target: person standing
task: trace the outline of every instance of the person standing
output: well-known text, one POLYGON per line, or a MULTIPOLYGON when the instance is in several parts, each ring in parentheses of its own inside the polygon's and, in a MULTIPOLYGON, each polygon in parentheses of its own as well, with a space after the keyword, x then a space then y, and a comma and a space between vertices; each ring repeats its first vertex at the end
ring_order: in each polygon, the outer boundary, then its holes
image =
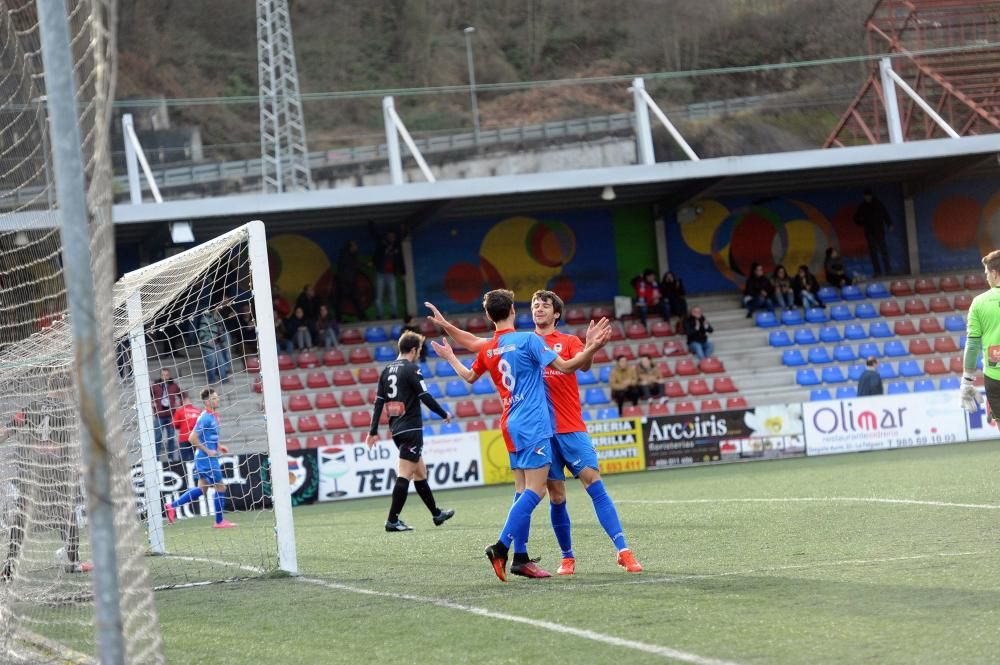
POLYGON ((343 247, 338 258, 336 270, 336 281, 335 316, 338 322, 342 322, 344 315, 343 304, 348 300, 353 307, 354 312, 358 321, 366 320, 366 315, 359 296, 357 281, 360 270, 358 253, 359 249, 357 241, 349 240, 343 247))
POLYGON ((874 196, 871 189, 865 189, 863 195, 863 201, 858 207, 854 216, 854 222, 863 229, 868 246, 873 270, 873 275, 877 277, 891 272, 888 251, 886 243, 886 229, 893 230, 892 219, 883 203, 874 196))
POLYGON ((383 233, 377 231, 374 222, 369 221, 369 228, 375 243, 375 250, 373 259, 376 281, 376 288, 375 305, 377 317, 381 319, 385 313, 394 318, 397 313, 397 278, 404 274, 404 270, 400 237, 395 229, 391 229, 383 233), (388 293, 388 312, 385 306, 384 296, 388 293))
POLYGON ((866 368, 859 378, 858 382, 857 391, 858 397, 882 395, 884 392, 881 376, 877 370, 879 363, 877 357, 872 356, 866 359, 866 368))
POLYGON ((1000 250, 994 250, 983 257, 982 262, 989 289, 975 297, 968 312, 967 329, 967 340, 964 358, 964 368, 960 391, 961 406, 967 411, 976 413, 980 408, 980 399, 978 391, 974 384, 979 360, 982 355, 985 392, 990 414, 995 419, 1000 410, 1000 250))
POLYGON ((407 331, 402 333, 398 341, 399 356, 383 369, 378 384, 370 429, 365 442, 370 450, 378 440, 378 427, 383 409, 388 414, 391 437, 399 452, 399 465, 388 516, 385 526, 386 532, 401 532, 414 530, 399 519, 406 501, 411 482, 432 516, 434 525, 439 526, 452 517, 455 511, 438 509, 428 481, 426 465, 422 457, 423 437, 423 422, 420 404, 424 404, 447 423, 451 423, 451 416, 427 390, 420 368, 415 363, 424 340, 423 336, 407 331))
POLYGON ((713 333, 714 329, 705 319, 700 306, 696 306, 691 309, 689 316, 685 318, 683 326, 687 339, 689 351, 697 356, 699 361, 712 356, 714 351, 714 345, 708 338, 708 334, 713 333))
POLYGON ((223 347, 227 345, 228 335, 222 320, 215 309, 208 309, 199 318, 199 324, 197 328, 197 336, 201 350, 206 372, 206 381, 210 384, 227 380, 227 355, 228 349, 223 347))
POLYGON ((169 369, 161 367, 159 380, 151 386, 152 404, 154 415, 154 424, 156 453, 158 458, 162 455, 165 441, 166 454, 168 461, 175 461, 179 458, 176 443, 176 431, 173 424, 173 416, 174 410, 180 407, 182 402, 180 388, 173 380, 169 369))

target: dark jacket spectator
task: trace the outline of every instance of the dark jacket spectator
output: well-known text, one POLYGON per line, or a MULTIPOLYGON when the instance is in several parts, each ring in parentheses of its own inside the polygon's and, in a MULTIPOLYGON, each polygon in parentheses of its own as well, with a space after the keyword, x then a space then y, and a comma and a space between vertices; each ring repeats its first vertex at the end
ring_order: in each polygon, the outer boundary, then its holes
POLYGON ((789 309, 795 306, 795 294, 792 286, 791 279, 783 265, 777 265, 772 275, 772 281, 774 288, 774 302, 777 307, 789 309))
POLYGON ((825 254, 824 268, 827 282, 832 286, 839 288, 850 285, 854 282, 847 274, 843 263, 839 253, 834 247, 828 247, 825 254))
POLYGON ((344 301, 349 301, 358 320, 365 320, 366 316, 359 296, 357 281, 360 269, 358 253, 359 248, 355 241, 349 240, 344 246, 339 255, 336 270, 336 283, 335 316, 338 321, 343 321, 343 307, 344 301))
POLYGON ((878 364, 878 360, 873 357, 869 357, 866 362, 867 368, 860 377, 858 382, 857 393, 859 397, 877 395, 883 395, 883 387, 881 377, 877 370, 878 364))
POLYGON ((339 326, 336 320, 330 314, 326 305, 320 305, 315 323, 315 330, 319 341, 322 341, 325 348, 336 347, 339 341, 339 326))
POLYGON ((855 223, 863 229, 868 246, 874 275, 879 276, 890 272, 889 258, 886 242, 886 229, 893 229, 892 220, 883 203, 875 197, 870 189, 866 189, 863 196, 864 200, 857 209, 854 216, 855 223))
POLYGON ((380 320, 387 311, 394 317, 398 309, 397 292, 397 277, 405 273, 400 238, 396 230, 391 229, 383 233, 378 232, 373 222, 369 222, 369 227, 375 243, 375 249, 373 259, 376 280, 375 289, 375 303, 376 315, 380 320), (384 301, 388 294, 388 304, 384 301))
POLYGON ((321 299, 316 295, 314 287, 310 284, 306 284, 296 300, 295 306, 303 310, 306 319, 311 320, 315 319, 318 315, 321 299))
POLYGON ((160 378, 151 387, 153 414, 158 417, 172 418, 173 411, 181 405, 181 390, 172 377, 169 369, 163 368, 160 372, 160 378))
POLYGON ((761 309, 773 311, 774 286, 769 277, 764 274, 763 265, 754 262, 751 267, 751 273, 745 283, 743 298, 744 305, 747 310, 747 318, 751 317, 754 311, 761 309))
POLYGON ((695 306, 684 320, 683 325, 683 330, 687 337, 689 351, 697 356, 700 360, 713 355, 714 345, 708 338, 708 334, 714 332, 713 328, 704 317, 700 306, 695 306))
POLYGON ((682 280, 678 278, 671 270, 663 274, 660 284, 661 296, 666 300, 669 306, 671 315, 678 317, 679 321, 688 314, 688 305, 685 297, 686 291, 682 280))
POLYGON ((285 322, 285 328, 287 333, 297 349, 302 350, 311 348, 313 345, 313 331, 310 322, 306 319, 304 311, 301 307, 296 307, 292 315, 285 322))
POLYGON ((816 307, 823 307, 824 305, 818 294, 820 289, 819 282, 806 265, 800 265, 793 281, 793 286, 796 302, 805 308, 816 307))

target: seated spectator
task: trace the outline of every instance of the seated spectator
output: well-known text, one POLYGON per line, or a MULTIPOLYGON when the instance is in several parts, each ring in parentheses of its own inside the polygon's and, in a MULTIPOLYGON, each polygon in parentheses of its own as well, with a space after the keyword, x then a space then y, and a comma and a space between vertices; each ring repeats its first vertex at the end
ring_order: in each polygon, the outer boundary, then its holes
POLYGON ((273 312, 273 317, 275 329, 275 336, 279 352, 283 351, 289 354, 293 353, 294 347, 293 342, 289 337, 284 318, 281 316, 279 311, 276 308, 273 312))
POLYGON ((272 287, 272 300, 273 308, 277 311, 279 316, 283 319, 288 317, 291 313, 292 309, 287 300, 278 292, 276 287, 272 287))
POLYGON ((612 399, 616 402, 620 415, 625 401, 630 400, 634 406, 638 406, 638 375, 635 367, 628 364, 628 359, 624 356, 619 356, 610 374, 609 381, 612 399))
POLYGON ((832 286, 839 288, 852 284, 853 280, 846 274, 845 268, 840 255, 836 248, 830 246, 826 251, 825 255, 824 268, 827 282, 832 286))
POLYGON ((697 356, 700 360, 712 356, 714 349, 712 342, 708 340, 708 334, 714 332, 713 328, 706 320, 699 305, 691 309, 689 316, 685 318, 683 325, 684 332, 687 336, 688 347, 690 352, 697 356))
POLYGON ((671 313, 669 303, 663 296, 655 272, 651 268, 644 271, 643 277, 649 296, 647 303, 649 310, 660 314, 664 321, 668 321, 671 313))
POLYGON ((783 265, 777 265, 772 275, 772 280, 774 287, 774 295, 773 299, 776 306, 785 309, 792 309, 795 305, 795 295, 791 279, 783 265))
POLYGON ((688 313, 688 305, 685 297, 686 293, 682 280, 676 277, 673 272, 669 271, 664 274, 660 283, 661 296, 666 300, 671 315, 678 317, 678 326, 684 318, 688 313))
POLYGON ((869 357, 866 361, 867 368, 861 375, 858 380, 857 393, 858 397, 877 395, 883 395, 883 386, 880 374, 877 370, 879 362, 877 358, 873 357, 869 357))
POLYGON ((773 312, 773 305, 774 287, 770 279, 766 276, 762 265, 756 262, 751 265, 751 275, 746 279, 743 302, 747 310, 746 318, 750 318, 757 309, 764 309, 773 312))
POLYGON ((818 294, 820 287, 817 279, 810 271, 806 265, 800 265, 797 273, 793 281, 793 287, 797 303, 804 308, 821 307, 825 307, 818 294))
POLYGON ((328 307, 324 304, 318 305, 318 314, 315 320, 314 326, 318 339, 322 341, 325 349, 338 346, 339 336, 339 326, 337 322, 331 315, 328 307))
POLYGON ((648 399, 663 396, 663 387, 659 379, 659 374, 657 369, 653 365, 649 356, 644 355, 639 358, 639 363, 636 369, 638 390, 642 399, 648 399))
POLYGON ((308 349, 313 346, 313 332, 302 307, 297 306, 294 310, 292 316, 287 319, 285 323, 286 331, 291 338, 296 349, 301 350, 308 349))
POLYGON ((302 291, 297 298, 295 305, 303 310, 306 320, 313 320, 318 316, 319 308, 321 303, 320 299, 315 293, 314 287, 310 284, 305 284, 302 291))
POLYGON ((647 322, 649 303, 651 296, 649 292, 648 285, 644 278, 639 276, 634 276, 630 283, 633 288, 635 293, 634 300, 634 312, 643 326, 648 328, 647 322))

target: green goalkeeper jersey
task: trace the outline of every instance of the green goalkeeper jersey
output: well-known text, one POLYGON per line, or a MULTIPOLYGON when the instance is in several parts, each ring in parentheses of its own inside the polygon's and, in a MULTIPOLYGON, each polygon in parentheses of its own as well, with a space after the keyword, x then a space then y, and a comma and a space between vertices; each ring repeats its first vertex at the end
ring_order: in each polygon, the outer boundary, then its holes
POLYGON ((975 297, 968 312, 967 331, 968 339, 980 338, 982 343, 984 374, 992 379, 1000 380, 1000 286, 989 290, 975 297))

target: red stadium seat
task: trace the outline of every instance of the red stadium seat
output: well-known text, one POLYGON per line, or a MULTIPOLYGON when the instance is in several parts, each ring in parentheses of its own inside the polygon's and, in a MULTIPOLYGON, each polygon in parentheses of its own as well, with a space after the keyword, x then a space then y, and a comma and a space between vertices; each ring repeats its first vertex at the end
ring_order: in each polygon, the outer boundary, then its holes
POLYGON ((964 285, 966 290, 977 291, 985 290, 988 285, 983 274, 981 273, 977 273, 966 276, 964 280, 964 285))
POLYGON ((297 356, 296 361, 299 368, 305 369, 309 369, 317 367, 320 365, 320 359, 317 354, 311 351, 302 351, 297 356))
POLYGON ((626 337, 629 339, 644 339, 650 336, 645 326, 637 322, 629 324, 626 330, 626 337))
POLYGON ((891 283, 890 291, 894 297, 903 297, 913 295, 913 290, 909 282, 901 280, 896 280, 891 283))
POLYGON ((623 408, 621 413, 621 417, 626 418, 641 417, 644 415, 641 407, 633 405, 628 405, 623 408))
POLYGON ((928 340, 924 338, 919 338, 915 339, 911 339, 908 348, 910 353, 916 355, 924 355, 933 353, 933 350, 928 340))
POLYGON ((296 374, 285 374, 280 376, 280 386, 282 391, 288 391, 303 390, 304 387, 298 375, 296 374))
POLYGON ((694 359, 686 358, 677 361, 675 365, 675 371, 678 376, 692 376, 700 373, 697 363, 694 359))
POLYGON ((908 319, 902 319, 895 322, 893 330, 896 335, 914 335, 918 332, 912 320, 908 319))
POLYGON ((435 338, 441 336, 442 330, 436 324, 424 319, 419 325, 419 329, 422 335, 429 338, 435 338))
POLYGON ((323 356, 323 364, 326 366, 337 366, 346 364, 346 359, 342 351, 338 349, 333 349, 325 352, 323 356))
POLYGON ((937 334, 943 332, 944 330, 937 318, 929 317, 920 319, 919 326, 920 332, 923 334, 937 334))
POLYGON ((663 355, 668 356, 673 356, 686 355, 688 352, 687 348, 680 342, 673 340, 669 340, 663 343, 663 355))
POLYGON ((965 294, 955 296, 954 301, 954 309, 962 311, 967 311, 971 305, 973 297, 965 294))
POLYGON ((253 388, 256 393, 262 393, 263 389, 263 384, 261 376, 258 375, 254 381, 253 388))
POLYGON ((316 395, 315 400, 315 408, 319 410, 325 410, 337 408, 339 405, 335 396, 332 392, 324 392, 316 395))
POLYGON ((464 427, 466 432, 473 432, 484 431, 487 429, 487 425, 485 421, 481 420, 471 420, 466 423, 464 427))
POLYGON ((674 376, 674 372, 667 361, 663 361, 658 364, 659 374, 660 378, 670 378, 674 376))
POLYGON ((949 369, 951 373, 961 374, 964 373, 964 358, 961 356, 952 356, 949 361, 949 369))
POLYGON ((688 381, 687 389, 690 396, 701 396, 711 394, 712 391, 707 382, 703 379, 692 379, 688 381))
POLYGON ((495 418, 491 421, 489 429, 494 430, 499 430, 501 425, 501 419, 499 418, 495 418))
POLYGON ((904 312, 897 301, 891 299, 881 302, 879 308, 879 314, 884 317, 888 317, 901 316, 904 312))
POLYGON ((323 435, 311 435, 307 437, 305 447, 308 448, 319 448, 326 447, 328 444, 326 437, 323 435))
POLYGON ((367 428, 371 426, 371 413, 366 410, 357 410, 350 413, 350 425, 352 429, 367 428))
POLYGON ((905 306, 905 311, 907 315, 920 316, 927 313, 927 309, 923 301, 919 299, 911 298, 906 301, 905 306))
POLYGON ((700 412, 722 411, 722 406, 721 402, 717 399, 707 399, 701 401, 700 406, 700 412))
POLYGON ((726 403, 726 409, 741 409, 748 408, 748 404, 745 398, 741 396, 727 398, 726 403))
POLYGON ((331 437, 331 445, 336 446, 356 443, 353 432, 336 432, 331 437))
POLYGON ((732 393, 737 392, 737 389, 731 377, 724 376, 715 378, 712 386, 713 392, 721 394, 732 393))
POLYGON ((936 296, 931 298, 928 304, 929 311, 935 313, 943 313, 952 311, 952 306, 947 297, 941 296, 936 296))
POLYGON ((379 370, 373 367, 366 367, 361 369, 358 374, 358 382, 364 384, 377 384, 379 380, 380 376, 379 370))
POLYGON ((918 278, 915 282, 914 289, 917 294, 930 294, 937 293, 938 289, 933 279, 927 278, 918 278))
POLYGON ((492 328, 487 321, 482 317, 474 316, 468 319, 465 326, 467 331, 477 334, 487 332, 492 328))
POLYGON ((480 414, 475 402, 471 400, 459 400, 455 405, 455 413, 458 417, 463 418, 478 417, 480 414))
POLYGON ((669 322, 661 320, 653 323, 651 327, 651 332, 654 337, 666 337, 672 335, 673 332, 669 322))
POLYGON ((350 363, 355 364, 365 364, 373 362, 373 359, 367 347, 361 346, 363 347, 356 347, 351 350, 348 357, 350 363))
POLYGON ((342 369, 333 371, 333 386, 344 386, 355 385, 356 383, 353 373, 347 369, 342 369))
POLYGON ((260 370, 260 362, 258 357, 254 356, 247 356, 244 360, 247 372, 252 373, 258 373, 260 370))
POLYGON ((647 342, 645 343, 639 343, 637 354, 640 357, 646 356, 652 359, 656 359, 661 357, 660 351, 656 343, 647 342))
POLYGON ((355 328, 346 328, 341 330, 339 340, 340 344, 351 345, 363 343, 364 339, 362 332, 355 328))
POLYGON ((946 292, 954 292, 963 290, 963 286, 960 280, 954 276, 946 276, 941 278, 940 283, 940 290, 946 292))
POLYGON ((294 370, 296 366, 293 358, 289 355, 281 352, 278 356, 278 360, 279 370, 283 371, 287 371, 294 370))
POLYGON ((290 420, 287 416, 284 419, 284 426, 286 435, 294 433, 295 429, 290 420))
POLYGON ((685 397, 687 395, 687 391, 683 385, 678 381, 668 381, 665 385, 665 393, 668 397, 673 398, 685 397))
POLYGON ((347 429, 348 425, 342 413, 338 411, 333 413, 328 413, 324 415, 324 428, 330 430, 347 429))
POLYGON ((635 356, 630 345, 619 345, 612 348, 612 355, 617 361, 617 358, 624 356, 630 361, 635 360, 635 356))
POLYGON ((321 431, 321 426, 315 415, 307 415, 298 417, 296 424, 296 430, 300 433, 305 433, 321 431))
POLYGON ((602 348, 596 352, 593 359, 593 364, 601 364, 611 362, 611 358, 606 349, 607 348, 602 348))
POLYGON ((309 389, 318 389, 330 387, 330 383, 325 373, 320 371, 312 371, 307 374, 306 384, 309 389))
POLYGON ((576 307, 566 309, 563 321, 569 325, 578 325, 587 323, 589 319, 586 310, 576 307))
POLYGON ((654 416, 669 415, 670 411, 669 406, 667 402, 654 402, 649 403, 647 410, 647 414, 650 416, 654 416))
POLYGON ((709 357, 700 361, 699 364, 700 371, 704 373, 719 373, 724 372, 724 365, 720 360, 714 357, 709 357))
POLYGON ((935 353, 943 354, 946 353, 954 353, 958 351, 958 346, 953 338, 949 336, 942 336, 934 339, 934 349, 935 353))
POLYGON ((373 405, 375 401, 377 394, 377 388, 368 388, 366 399, 366 403, 369 405, 373 405))
POLYGON ((925 360, 924 365, 924 370, 926 374, 933 375, 938 375, 947 374, 949 370, 945 365, 943 360, 939 358, 930 358, 925 360))
POLYGON ((616 322, 611 324, 611 341, 622 341, 626 339, 625 332, 623 326, 619 323, 616 322))
POLYGON ((683 401, 677 402, 674 406, 674 414, 691 413, 696 413, 697 409, 695 403, 690 401, 683 401))
POLYGON ((286 450, 297 450, 302 448, 302 445, 300 441, 297 437, 286 437, 286 450))
POLYGON ((351 389, 352 390, 347 390, 341 393, 340 400, 343 407, 352 407, 361 406, 365 404, 364 400, 359 390, 351 389))
POLYGON ((615 318, 613 309, 605 306, 599 306, 593 308, 590 314, 590 319, 598 322, 601 318, 605 318, 612 320, 615 318))
POLYGON ((313 407, 306 395, 292 395, 288 401, 288 409, 291 411, 310 411, 313 407))
POLYGON ((483 415, 500 415, 503 411, 503 406, 502 401, 498 398, 487 398, 482 401, 481 406, 483 415))

